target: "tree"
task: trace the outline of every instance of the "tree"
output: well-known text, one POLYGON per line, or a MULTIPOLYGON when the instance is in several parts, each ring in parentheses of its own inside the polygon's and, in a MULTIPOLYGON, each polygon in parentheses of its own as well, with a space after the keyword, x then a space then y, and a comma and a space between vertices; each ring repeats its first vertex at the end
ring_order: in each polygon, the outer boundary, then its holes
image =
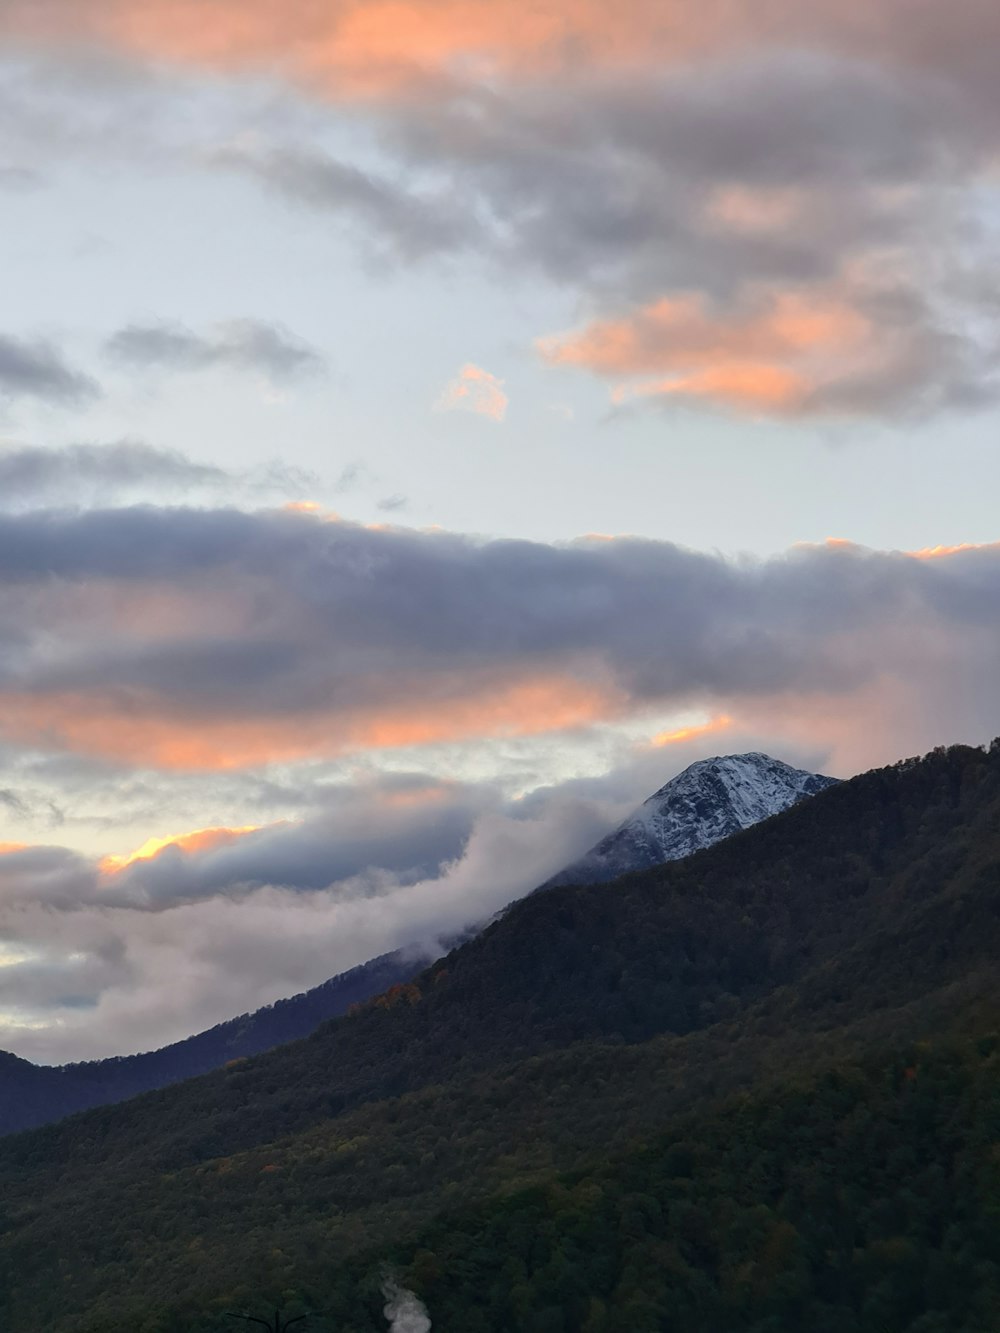
POLYGON ((227 1313, 225 1317, 235 1319, 243 1320, 248 1324, 255 1324, 265 1328, 270 1333, 285 1333, 294 1325, 311 1318, 311 1314, 307 1313, 295 1316, 282 1322, 280 1311, 276 1310, 272 1321, 246 1314, 227 1313))

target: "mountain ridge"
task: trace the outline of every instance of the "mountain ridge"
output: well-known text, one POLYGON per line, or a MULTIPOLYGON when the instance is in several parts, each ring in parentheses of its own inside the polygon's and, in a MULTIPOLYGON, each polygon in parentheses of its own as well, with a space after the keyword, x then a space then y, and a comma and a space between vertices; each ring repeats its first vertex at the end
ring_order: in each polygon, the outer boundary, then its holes
POLYGON ((837 784, 839 779, 796 768, 761 752, 711 757, 694 762, 650 796, 617 827, 581 857, 546 881, 543 889, 576 883, 585 884, 608 882, 623 874, 687 857, 784 810, 806 798, 837 784))

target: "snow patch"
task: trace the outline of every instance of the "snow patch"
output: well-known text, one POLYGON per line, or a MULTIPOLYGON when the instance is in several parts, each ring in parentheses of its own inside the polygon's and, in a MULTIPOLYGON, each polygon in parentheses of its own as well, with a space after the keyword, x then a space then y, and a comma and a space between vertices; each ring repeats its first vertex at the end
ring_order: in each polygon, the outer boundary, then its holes
POLYGON ((760 752, 716 757, 696 762, 652 795, 640 808, 580 859, 554 877, 545 887, 561 884, 605 882, 626 873, 686 857, 786 809, 805 798, 837 783, 837 779, 797 769, 760 752))

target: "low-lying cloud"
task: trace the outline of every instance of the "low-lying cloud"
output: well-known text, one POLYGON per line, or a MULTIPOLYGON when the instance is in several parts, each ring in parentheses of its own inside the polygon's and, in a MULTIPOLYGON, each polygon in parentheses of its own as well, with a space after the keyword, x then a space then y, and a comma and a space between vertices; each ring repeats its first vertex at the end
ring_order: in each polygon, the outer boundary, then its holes
POLYGON ((122 870, 106 869, 87 858, 55 847, 0 848, 0 1046, 46 1062, 148 1049, 312 985, 384 951, 415 944, 430 957, 441 950, 440 939, 488 916, 542 881, 604 833, 622 808, 606 798, 542 793, 524 810, 485 790, 443 792, 436 809, 433 782, 372 791, 366 801, 356 793, 332 816, 224 840, 228 863, 214 847, 176 845, 122 870), (396 797, 422 795, 414 806, 395 806, 396 797), (353 841, 344 831, 354 821, 353 841))

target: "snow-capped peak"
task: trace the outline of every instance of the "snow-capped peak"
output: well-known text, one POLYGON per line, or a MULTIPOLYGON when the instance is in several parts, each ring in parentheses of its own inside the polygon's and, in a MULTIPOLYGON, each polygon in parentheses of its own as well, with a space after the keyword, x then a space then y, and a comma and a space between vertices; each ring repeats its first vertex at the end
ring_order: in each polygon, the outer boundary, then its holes
POLYGON ((753 753, 716 757, 694 763, 648 798, 632 815, 580 859, 559 873, 548 885, 603 882, 633 870, 643 869, 690 855, 791 806, 801 800, 837 783, 837 779, 798 769, 762 753, 753 753))

